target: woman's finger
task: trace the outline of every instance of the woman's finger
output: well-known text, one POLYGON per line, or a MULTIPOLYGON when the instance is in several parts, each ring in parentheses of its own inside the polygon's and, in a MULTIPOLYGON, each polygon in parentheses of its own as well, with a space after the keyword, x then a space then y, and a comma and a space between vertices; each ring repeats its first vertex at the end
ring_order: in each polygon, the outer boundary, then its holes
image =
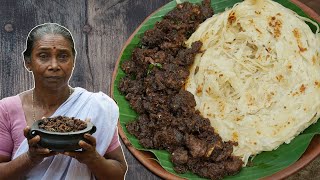
POLYGON ((36 135, 36 136, 29 140, 28 141, 29 146, 36 146, 37 144, 40 140, 40 136, 38 135, 36 135))
POLYGON ((90 134, 89 133, 85 133, 87 134, 84 134, 84 138, 88 140, 90 144, 94 147, 96 147, 96 138, 90 134))
POLYGON ((79 141, 79 146, 83 149, 87 151, 90 151, 94 149, 95 147, 92 145, 82 140, 79 141))
POLYGON ((24 131, 24 135, 27 139, 28 138, 28 134, 30 130, 30 127, 28 126, 26 126, 23 131, 24 131))
POLYGON ((50 153, 50 150, 46 148, 36 148, 35 147, 34 152, 38 154, 45 155, 50 153))

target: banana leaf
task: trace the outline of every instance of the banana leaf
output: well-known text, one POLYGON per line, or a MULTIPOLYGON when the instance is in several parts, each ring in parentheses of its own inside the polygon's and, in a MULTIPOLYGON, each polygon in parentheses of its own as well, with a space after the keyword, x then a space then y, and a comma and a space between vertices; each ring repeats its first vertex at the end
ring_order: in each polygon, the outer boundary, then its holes
MULTIPOLYGON (((129 122, 134 120, 137 116, 136 112, 130 108, 128 101, 126 101, 124 95, 119 92, 118 87, 120 79, 125 76, 125 74, 120 67, 121 62, 130 59, 132 51, 134 48, 139 46, 140 38, 146 30, 153 28, 154 24, 170 11, 177 5, 177 1, 171 1, 171 2, 162 7, 147 20, 143 24, 125 48, 121 56, 119 64, 116 68, 117 73, 113 85, 113 91, 112 93, 113 97, 118 104, 120 109, 120 124, 127 138, 135 148, 139 150, 152 152, 156 157, 159 164, 167 171, 178 176, 189 179, 204 179, 190 172, 183 174, 177 174, 173 169, 173 164, 169 161, 170 154, 166 151, 162 150, 144 149, 139 143, 136 137, 128 133, 125 125, 129 122)), ((274 151, 264 152, 256 156, 252 161, 251 166, 245 167, 237 175, 225 177, 225 179, 239 180, 242 179, 246 180, 249 179, 257 179, 271 175, 289 166, 298 160, 305 151, 306 150, 314 135, 320 134, 320 121, 318 121, 292 140, 289 144, 284 144, 274 151)), ((242 0, 212 0, 211 5, 215 13, 221 12, 228 8, 232 7, 236 3, 242 0)), ((288 0, 279 0, 277 2, 299 14, 301 16, 308 17, 300 8, 288 0)), ((201 3, 201 0, 187 0, 192 3, 201 3)), ((309 25, 313 32, 316 30, 314 26, 309 25)))

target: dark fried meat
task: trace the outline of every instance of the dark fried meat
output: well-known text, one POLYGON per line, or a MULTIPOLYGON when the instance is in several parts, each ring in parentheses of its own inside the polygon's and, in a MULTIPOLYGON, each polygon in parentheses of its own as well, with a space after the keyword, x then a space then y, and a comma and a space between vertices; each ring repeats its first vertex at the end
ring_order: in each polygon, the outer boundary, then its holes
POLYGON ((200 139, 195 137, 196 136, 191 135, 187 135, 186 138, 186 145, 189 150, 190 153, 193 158, 200 158, 205 156, 207 149, 207 145, 206 141, 200 139))
POLYGON ((202 22, 209 17, 213 16, 213 11, 210 5, 210 1, 207 0, 203 2, 203 6, 200 6, 189 3, 185 3, 177 5, 175 9, 167 14, 161 22, 157 22, 154 29, 147 30, 141 40, 142 44, 150 48, 154 48, 157 47, 171 55, 175 56, 180 50, 184 45, 184 41, 188 39, 198 26, 202 22))
POLYGON ((182 133, 181 133, 177 130, 173 128, 169 128, 165 127, 155 132, 155 133, 153 137, 153 142, 155 146, 156 147, 162 149, 172 150, 180 146, 181 143, 183 143, 184 137, 182 133))
POLYGON ((195 110, 196 103, 193 95, 189 92, 184 90, 184 86, 189 74, 189 67, 193 64, 196 54, 201 53, 202 42, 196 42, 192 44, 191 48, 186 48, 184 43, 196 29, 198 25, 213 14, 210 4, 210 0, 204 0, 201 6, 188 3, 179 4, 176 8, 167 14, 161 22, 156 23, 155 27, 145 32, 141 40, 141 46, 133 50, 131 59, 122 63, 121 67, 126 74, 121 80, 119 84, 119 89, 125 96, 131 106, 139 115, 136 120, 126 124, 127 129, 129 133, 137 137, 141 145, 146 148, 159 149, 164 149, 171 153, 171 160, 174 165, 174 170, 179 173, 183 173, 190 171, 203 177, 214 179, 220 179, 227 175, 233 175, 240 171, 243 162, 238 157, 232 156, 233 147, 237 143, 231 142, 223 142, 220 136, 215 132, 213 127, 211 127, 209 119, 202 117, 199 112, 195 110))
POLYGON ((179 51, 175 60, 173 63, 184 66, 190 66, 194 61, 195 56, 197 52, 201 52, 200 51, 202 44, 201 42, 196 42, 194 43, 193 43, 191 48, 189 49, 183 49, 179 51))
POLYGON ((193 115, 195 110, 194 109, 196 105, 193 94, 192 94, 189 92, 182 89, 181 89, 178 94, 177 94, 172 98, 170 100, 170 111, 175 115, 179 117, 189 117, 193 115))
POLYGON ((188 161, 189 156, 188 155, 188 151, 183 148, 180 147, 178 148, 172 153, 171 160, 175 165, 183 165, 187 163, 188 161))
POLYGON ((212 16, 213 12, 213 11, 210 4, 211 4, 211 0, 204 0, 203 2, 203 6, 201 6, 201 10, 205 19, 206 19, 212 16))
POLYGON ((44 118, 39 124, 39 128, 42 129, 53 132, 63 132, 61 133, 68 132, 74 132, 82 130, 86 128, 87 127, 87 123, 79 119, 74 118, 74 117, 58 116, 57 117, 49 118, 44 118))

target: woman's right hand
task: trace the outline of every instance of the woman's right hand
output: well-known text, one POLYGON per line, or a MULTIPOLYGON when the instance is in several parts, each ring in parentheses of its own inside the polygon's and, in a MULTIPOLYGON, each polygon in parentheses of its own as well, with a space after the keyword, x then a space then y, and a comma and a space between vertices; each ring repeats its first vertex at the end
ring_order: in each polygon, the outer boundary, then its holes
POLYGON ((28 135, 30 130, 30 128, 28 125, 24 130, 24 135, 28 140, 29 149, 27 152, 27 154, 30 160, 35 163, 37 164, 41 162, 44 158, 50 156, 58 154, 56 153, 58 152, 53 152, 48 149, 49 148, 44 148, 38 145, 38 143, 40 140, 40 136, 38 135, 30 139, 29 139, 28 135))

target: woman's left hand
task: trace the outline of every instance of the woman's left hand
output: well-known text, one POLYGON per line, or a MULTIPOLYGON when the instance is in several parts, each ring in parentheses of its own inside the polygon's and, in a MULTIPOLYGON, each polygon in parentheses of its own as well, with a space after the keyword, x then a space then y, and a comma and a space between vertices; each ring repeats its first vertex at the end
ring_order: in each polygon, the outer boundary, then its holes
POLYGON ((79 141, 79 145, 82 149, 82 151, 66 152, 63 153, 63 154, 71 157, 76 159, 80 162, 88 165, 89 164, 102 157, 96 150, 96 139, 90 134, 86 133, 84 136, 84 138, 89 142, 86 142, 82 140, 79 141))

